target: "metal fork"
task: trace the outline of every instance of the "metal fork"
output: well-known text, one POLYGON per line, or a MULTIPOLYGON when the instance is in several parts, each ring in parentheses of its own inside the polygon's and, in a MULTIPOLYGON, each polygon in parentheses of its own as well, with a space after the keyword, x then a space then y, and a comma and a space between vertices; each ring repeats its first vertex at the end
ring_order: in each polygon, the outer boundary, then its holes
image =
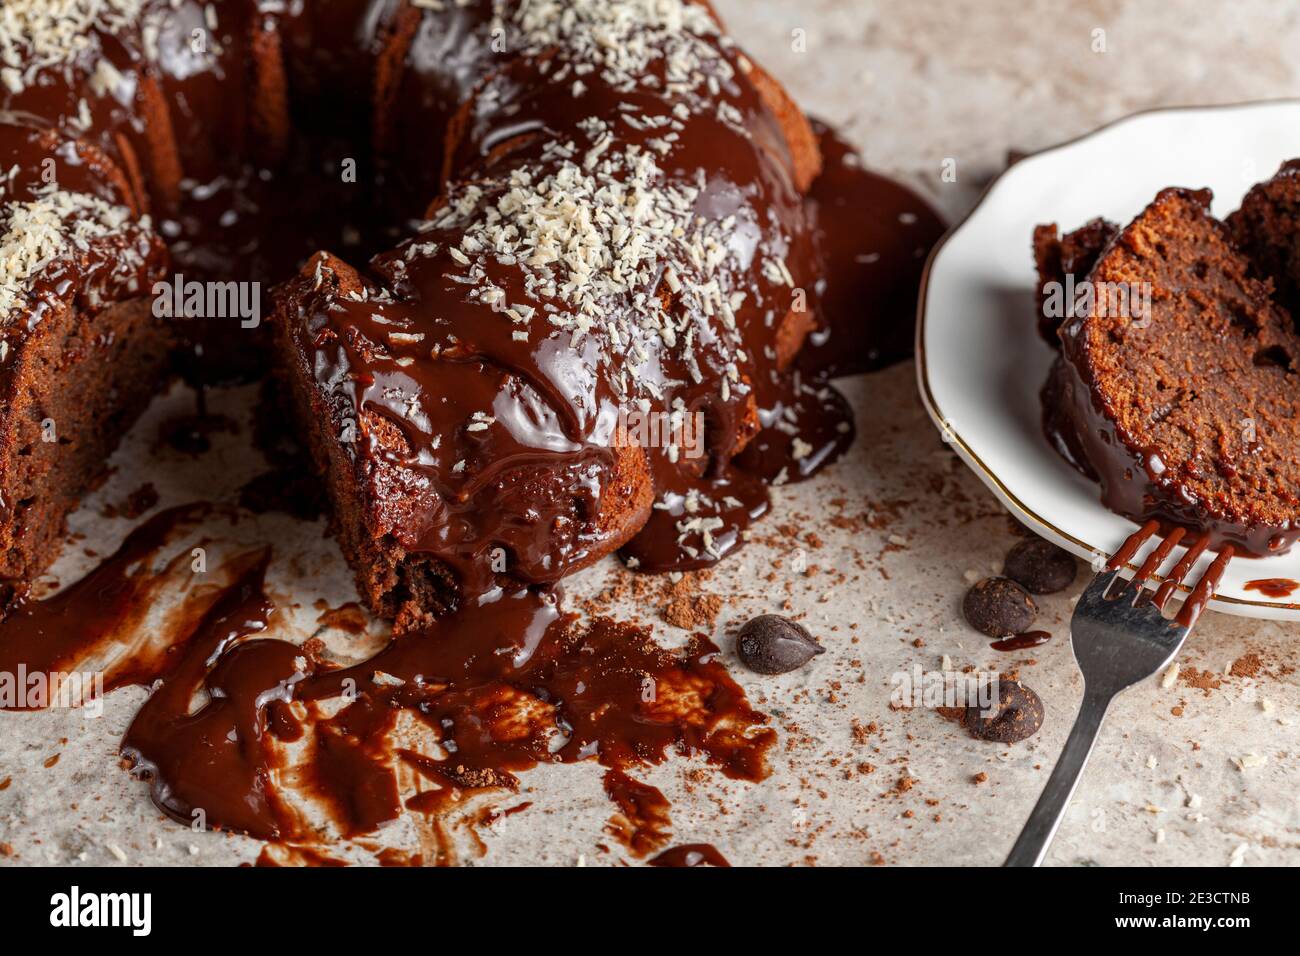
POLYGON ((1125 543, 1081 595, 1071 620, 1073 654, 1085 680, 1083 701, 1064 748, 1040 798, 1005 862, 1005 866, 1039 866, 1058 828, 1095 743, 1106 711, 1119 693, 1165 668, 1176 657, 1199 615, 1212 596, 1234 550, 1225 546, 1193 589, 1172 620, 1162 614, 1168 602, 1205 550, 1207 539, 1202 537, 1181 559, 1154 593, 1144 588, 1145 582, 1157 571, 1186 532, 1176 527, 1149 555, 1132 579, 1113 595, 1108 594, 1124 566, 1159 528, 1151 521, 1125 543))

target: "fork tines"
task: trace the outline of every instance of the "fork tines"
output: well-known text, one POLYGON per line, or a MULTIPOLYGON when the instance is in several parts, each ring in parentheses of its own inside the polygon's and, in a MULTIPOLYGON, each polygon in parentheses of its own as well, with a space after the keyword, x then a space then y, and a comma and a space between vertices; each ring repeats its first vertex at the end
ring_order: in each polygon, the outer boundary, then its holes
MULTIPOLYGON (((1235 551, 1231 545, 1226 544, 1190 592, 1177 614, 1176 623, 1190 629, 1212 597, 1235 551)), ((1116 599, 1133 589, 1133 604, 1139 604, 1147 592, 1144 587, 1147 581, 1157 573, 1172 551, 1186 537, 1186 529, 1175 526, 1149 554, 1116 599)), ((1162 613, 1171 598, 1206 551, 1210 539, 1203 534, 1184 554, 1150 597, 1150 603, 1162 613)), ((1151 519, 1125 542, 1106 563, 1107 570, 1118 570, 1128 563, 1159 529, 1159 523, 1151 519)))

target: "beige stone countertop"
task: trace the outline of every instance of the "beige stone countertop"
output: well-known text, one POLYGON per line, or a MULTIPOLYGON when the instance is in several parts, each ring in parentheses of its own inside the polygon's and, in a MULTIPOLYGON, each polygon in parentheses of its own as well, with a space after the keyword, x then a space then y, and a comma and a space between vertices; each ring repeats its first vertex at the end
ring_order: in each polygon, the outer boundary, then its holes
MULTIPOLYGON (((802 106, 840 126, 874 167, 912 183, 954 223, 967 213, 1012 152, 1029 153, 1063 142, 1138 110, 1300 96, 1300 65, 1291 53, 1300 39, 1300 7, 1261 0, 1243 2, 1107 0, 974 0, 757 2, 720 0, 717 6, 754 55, 785 82, 802 106), (940 179, 947 160, 956 160, 957 182, 940 179)), ((1182 656, 1182 676, 1172 688, 1149 683, 1131 691, 1109 718, 1098 748, 1047 862, 1051 863, 1158 864, 1300 864, 1300 790, 1297 786, 1296 625, 1210 615, 1201 623, 1182 656), (1262 767, 1240 771, 1236 762, 1248 751, 1269 758, 1262 767), (1254 656, 1267 662, 1256 677, 1254 656)), ((897 860, 920 863, 995 861, 1016 833, 1060 747, 1079 697, 1079 680, 1063 639, 1032 652, 1040 662, 1022 673, 1047 701, 1048 724, 1037 740, 996 755, 1000 764, 1023 747, 1036 753, 1015 785, 1003 777, 996 794, 970 792, 962 819, 992 840, 986 850, 934 855, 908 852, 909 834, 900 833, 897 860)), ((936 543, 944 550, 915 558, 917 571, 947 564, 954 579, 967 563, 980 574, 996 571, 1008 541, 993 521, 954 519, 951 510, 998 510, 995 500, 957 463, 946 495, 917 495, 903 521, 962 526, 936 543)), ((937 582, 899 570, 891 579, 901 591, 914 588, 931 658, 948 654, 959 664, 984 640, 961 622, 959 603, 964 581, 937 582)), ((1052 630, 1065 637, 1070 605, 1083 576, 1063 601, 1040 600, 1052 630)), ((868 379, 863 387, 893 393, 894 371, 868 379)), ((918 430, 912 455, 918 469, 931 448, 918 430)), ((916 728, 914 746, 925 747, 928 733, 916 728)))

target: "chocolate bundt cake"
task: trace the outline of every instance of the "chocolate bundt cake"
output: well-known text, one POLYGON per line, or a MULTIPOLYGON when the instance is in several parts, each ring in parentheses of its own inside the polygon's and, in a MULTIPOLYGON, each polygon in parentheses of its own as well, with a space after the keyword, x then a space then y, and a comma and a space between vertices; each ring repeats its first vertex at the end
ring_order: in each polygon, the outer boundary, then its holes
POLYGON ((18 590, 53 558, 66 514, 170 368, 166 355, 177 341, 191 357, 262 349, 255 332, 214 342, 151 314, 153 284, 176 271, 227 277, 234 257, 258 279, 305 260, 300 243, 322 250, 274 295, 273 353, 289 404, 333 499, 335 531, 369 605, 405 626, 510 582, 549 583, 653 530, 660 544, 640 550, 705 564, 739 542, 739 525, 766 507, 761 485, 728 465, 762 427, 775 425, 807 462, 852 436, 847 422, 821 430, 831 444, 812 450, 800 439, 796 411, 832 400, 785 372, 812 328, 820 265, 806 195, 821 166, 818 137, 783 89, 735 46, 706 2, 672 0, 336 0, 295 5, 249 0, 7 0, 0 9, 0 152, 5 254, 0 261, 0 367, 7 403, 0 425, 0 578, 18 590), (381 238, 335 242, 286 227, 283 180, 304 151, 334 177, 367 184, 303 200, 326 208, 347 200, 383 209, 381 238))
POLYGON ((704 4, 591 2, 568 5, 561 17, 547 4, 513 4, 498 11, 510 49, 484 66, 482 80, 451 120, 444 151, 445 187, 416 235, 373 261, 364 273, 328 254, 319 255, 285 291, 276 330, 298 417, 329 484, 341 543, 371 604, 403 625, 446 607, 456 596, 486 594, 504 575, 531 583, 550 582, 628 543, 646 524, 663 493, 692 493, 700 521, 724 525, 701 480, 707 468, 722 469, 759 429, 758 412, 813 324, 796 295, 816 282, 816 264, 802 198, 820 165, 816 142, 806 121, 774 82, 734 47, 704 4), (704 446, 694 455, 674 444, 618 440, 629 411, 643 420, 701 416, 704 446))
MULTIPOLYGON (((56 556, 67 513, 100 472, 123 432, 171 376, 173 346, 190 335, 178 323, 153 316, 154 286, 176 267, 197 264, 196 250, 214 248, 239 231, 242 206, 233 196, 237 181, 255 178, 256 164, 276 161, 289 139, 288 78, 313 77, 344 105, 368 73, 368 52, 342 36, 336 54, 322 57, 305 33, 313 18, 309 12, 270 12, 255 0, 6 0, 0 7, 0 367, 5 403, 0 419, 0 587, 9 599, 56 556)), ((367 3, 328 3, 341 22, 356 25, 367 3)), ((233 258, 220 254, 222 278, 231 278, 233 258)))
POLYGON ((1045 422, 1050 439, 1067 457, 1101 483, 1103 500, 1114 511, 1138 521, 1155 518, 1205 533, 1212 548, 1227 543, 1258 555, 1286 549, 1300 533, 1300 343, 1290 315, 1274 301, 1272 285, 1234 243, 1228 228, 1210 214, 1210 192, 1168 189, 1098 252, 1087 278, 1094 291, 1087 308, 1066 319, 1058 331, 1061 351, 1044 392, 1045 422), (1116 303, 1144 303, 1141 309, 1116 308, 1116 303))

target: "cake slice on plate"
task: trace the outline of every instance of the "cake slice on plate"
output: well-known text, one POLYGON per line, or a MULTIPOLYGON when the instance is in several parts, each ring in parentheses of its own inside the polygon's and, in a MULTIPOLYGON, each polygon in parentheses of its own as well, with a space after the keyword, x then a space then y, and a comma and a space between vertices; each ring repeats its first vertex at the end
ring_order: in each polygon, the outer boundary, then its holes
POLYGON ((1059 326, 1061 353, 1044 390, 1045 422, 1050 440, 1076 464, 1100 482, 1103 500, 1112 510, 1139 521, 1152 517, 1208 534, 1213 548, 1228 543, 1256 554, 1284 551, 1300 534, 1300 343, 1290 314, 1275 301, 1273 284, 1234 242, 1230 230, 1210 213, 1211 192, 1168 188, 1101 250, 1087 278, 1091 289, 1086 305, 1059 326))

